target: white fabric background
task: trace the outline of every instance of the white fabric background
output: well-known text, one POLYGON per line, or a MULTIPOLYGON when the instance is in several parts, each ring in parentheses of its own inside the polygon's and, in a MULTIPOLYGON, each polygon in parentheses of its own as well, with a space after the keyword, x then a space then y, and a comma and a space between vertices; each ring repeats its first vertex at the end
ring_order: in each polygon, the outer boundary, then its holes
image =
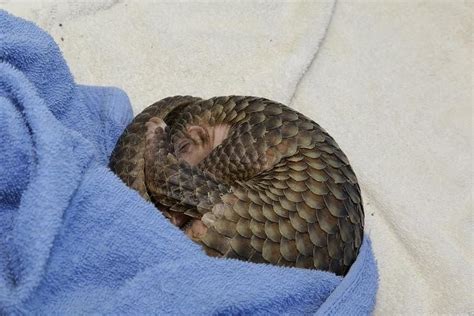
POLYGON ((158 99, 177 94, 188 94, 204 97, 233 94, 262 96, 288 104, 311 117, 331 133, 349 157, 359 178, 365 199, 366 227, 371 236, 380 272, 380 285, 375 314, 456 313, 474 312, 473 281, 472 121, 473 91, 473 1, 402 1, 359 2, 341 1, 244 2, 234 1, 208 3, 143 1, 90 1, 86 2, 18 1, 0 0, 0 6, 14 14, 33 21, 53 35, 60 46, 77 81, 86 84, 119 86, 129 94, 136 113, 158 99))

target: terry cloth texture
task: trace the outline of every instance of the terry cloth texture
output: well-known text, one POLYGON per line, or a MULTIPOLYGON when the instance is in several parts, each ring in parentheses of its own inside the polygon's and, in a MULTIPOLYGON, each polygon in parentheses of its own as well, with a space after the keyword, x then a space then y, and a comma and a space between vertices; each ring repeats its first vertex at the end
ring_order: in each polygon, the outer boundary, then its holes
POLYGON ((134 191, 127 188, 107 167, 108 157, 118 137, 132 117, 132 110, 126 94, 119 89, 76 85, 53 39, 34 25, 0 10, 0 186, 0 313, 68 313, 201 314, 306 314, 319 312, 323 314, 370 313, 374 306, 377 287, 377 271, 369 239, 365 238, 358 258, 345 279, 325 272, 271 266, 208 257, 191 241, 134 191))

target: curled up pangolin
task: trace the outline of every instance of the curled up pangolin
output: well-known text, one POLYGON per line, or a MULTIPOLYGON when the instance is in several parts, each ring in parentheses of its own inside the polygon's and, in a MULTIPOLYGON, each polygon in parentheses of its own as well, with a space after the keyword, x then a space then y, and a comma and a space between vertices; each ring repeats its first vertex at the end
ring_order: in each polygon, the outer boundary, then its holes
POLYGON ((208 100, 187 96, 178 96, 164 99, 148 107, 133 120, 119 140, 111 157, 110 167, 126 184, 140 193, 142 197, 153 202, 171 221, 202 247, 209 255, 234 258, 248 261, 331 271, 340 275, 345 275, 358 254, 363 235, 364 215, 359 185, 347 158, 329 134, 312 120, 284 105, 262 98, 236 96, 212 98, 208 100))

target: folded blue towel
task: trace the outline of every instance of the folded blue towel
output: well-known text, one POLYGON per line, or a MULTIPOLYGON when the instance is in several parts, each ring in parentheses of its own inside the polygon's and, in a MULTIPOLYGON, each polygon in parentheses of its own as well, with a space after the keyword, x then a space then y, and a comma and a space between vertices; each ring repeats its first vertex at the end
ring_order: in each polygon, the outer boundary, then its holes
POLYGON ((79 313, 188 314, 368 314, 373 310, 377 285, 377 271, 369 240, 365 237, 359 256, 348 275, 343 279, 331 273, 242 262, 236 260, 209 258, 189 239, 135 192, 127 188, 107 167, 108 158, 118 137, 133 116, 127 95, 116 88, 92 87, 76 85, 58 48, 50 36, 31 23, 14 17, 0 10, 0 304, 0 314, 28 313, 49 314, 79 313))

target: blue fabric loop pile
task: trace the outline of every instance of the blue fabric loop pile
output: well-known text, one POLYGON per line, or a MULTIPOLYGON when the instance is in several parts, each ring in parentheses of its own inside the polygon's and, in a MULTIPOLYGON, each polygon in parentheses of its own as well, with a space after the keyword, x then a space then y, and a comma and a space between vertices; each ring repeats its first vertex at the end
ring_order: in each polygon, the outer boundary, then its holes
POLYGON ((108 158, 118 137, 132 117, 131 107, 125 93, 115 88, 76 85, 57 46, 51 37, 33 24, 0 11, 0 313, 74 314, 83 313, 115 314, 119 313, 148 314, 368 314, 373 310, 377 285, 377 271, 369 240, 366 236, 359 256, 347 276, 343 279, 331 273, 248 263, 234 260, 209 258, 192 242, 166 220, 154 207, 125 186, 107 167, 108 158))

